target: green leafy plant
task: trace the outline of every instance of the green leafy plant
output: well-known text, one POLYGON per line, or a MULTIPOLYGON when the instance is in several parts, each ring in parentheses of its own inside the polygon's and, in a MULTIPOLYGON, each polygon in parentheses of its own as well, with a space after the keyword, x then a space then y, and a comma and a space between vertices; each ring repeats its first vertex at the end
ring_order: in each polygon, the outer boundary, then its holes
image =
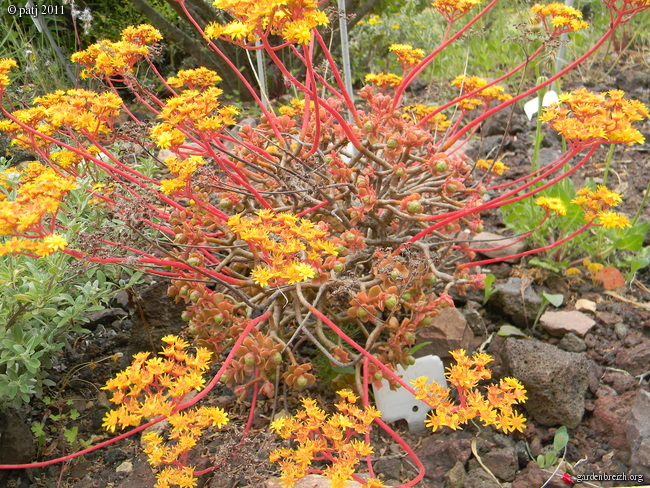
POLYGON ((45 407, 45 411, 42 421, 36 421, 32 423, 31 430, 37 441, 38 449, 51 451, 61 446, 61 442, 66 442, 71 449, 85 448, 89 446, 89 441, 78 438, 79 430, 78 425, 69 425, 76 421, 81 415, 78 410, 73 407, 74 403, 73 400, 54 399, 49 396, 45 396, 42 400, 45 407))
POLYGON ((497 292, 496 288, 493 285, 496 279, 495 275, 491 274, 487 274, 484 280, 484 297, 482 303, 485 306, 493 294, 497 292))
MULTIPOLYGON (((648 249, 644 248, 643 243, 650 227, 649 222, 639 222, 636 217, 631 222, 629 227, 609 229, 595 226, 571 239, 570 244, 564 244, 530 259, 529 264, 538 266, 557 272, 571 267, 585 259, 600 262, 609 262, 615 267, 628 270, 632 273, 647 265, 648 249)), ((565 209, 565 214, 545 215, 546 210, 532 198, 521 200, 501 207, 500 211, 506 226, 519 234, 528 234, 527 239, 531 246, 540 247, 559 241, 576 232, 585 224, 585 209, 575 202, 579 195, 570 179, 566 179, 539 193, 543 198, 557 199, 565 209), (533 223, 540 223, 535 228, 533 223)), ((595 191, 600 187, 593 182, 588 182, 585 188, 595 191)))
POLYGON ((553 445, 549 446, 549 450, 543 454, 537 456, 536 461, 540 468, 545 469, 552 467, 557 463, 559 459, 564 458, 565 450, 569 440, 569 436, 565 426, 562 426, 557 429, 554 436, 553 445))
POLYGON ((561 294, 551 294, 543 291, 542 296, 542 302, 539 308, 533 324, 532 329, 534 330, 540 318, 546 309, 549 304, 551 304, 557 308, 561 306, 564 300, 564 296, 561 294))
MULTIPOLYGON (((0 408, 17 407, 29 401, 32 396, 42 396, 44 387, 54 385, 48 378, 48 370, 55 362, 56 355, 62 351, 72 334, 84 332, 83 325, 89 321, 87 313, 103 309, 116 292, 135 283, 142 274, 134 273, 126 280, 120 278, 120 271, 116 268, 89 266, 64 253, 38 258, 20 254, 4 255, 0 260, 0 323, 5 324, 0 329, 0 408)), ((101 210, 90 204, 92 197, 82 181, 79 188, 71 192, 70 199, 63 208, 68 212, 62 219, 68 226, 67 239, 74 241, 74 235, 83 235, 84 231, 97 225, 97 218, 104 218, 101 210)), ((0 243, 8 242, 8 238, 0 236, 0 243)))

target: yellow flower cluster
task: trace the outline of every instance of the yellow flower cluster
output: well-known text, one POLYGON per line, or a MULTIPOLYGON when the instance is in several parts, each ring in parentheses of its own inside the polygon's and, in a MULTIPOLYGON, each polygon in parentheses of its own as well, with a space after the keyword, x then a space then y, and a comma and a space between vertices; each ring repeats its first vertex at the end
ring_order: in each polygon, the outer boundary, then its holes
POLYGON ((265 288, 271 283, 277 285, 285 282, 293 284, 314 278, 318 271, 308 262, 315 263, 324 255, 338 255, 335 244, 325 239, 327 232, 324 224, 316 225, 308 219, 302 219, 291 213, 276 213, 268 208, 257 212, 256 217, 243 219, 241 213, 230 217, 227 224, 241 239, 247 241, 252 250, 268 265, 257 265, 251 273, 254 282, 265 288))
MULTIPOLYGON (((504 88, 498 85, 494 85, 485 88, 474 95, 473 98, 465 98, 458 103, 459 108, 466 110, 472 110, 483 105, 487 106, 492 100, 505 101, 511 99, 511 95, 505 93, 504 88)), ((450 84, 461 89, 461 96, 486 86, 489 83, 484 79, 477 76, 468 76, 463 74, 457 76, 450 84)))
POLYGON ((460 18, 476 6, 481 3, 482 0, 435 0, 430 4, 447 19, 452 21, 460 18))
POLYGON ((8 86, 10 82, 8 75, 9 71, 14 67, 18 66, 15 60, 10 58, 0 58, 0 93, 2 93, 4 87, 8 86))
POLYGON ((0 242, 0 256, 16 253, 30 253, 40 257, 48 256, 59 250, 64 250, 68 243, 65 238, 57 234, 52 234, 44 237, 42 240, 29 239, 17 237, 12 237, 4 242, 0 242))
POLYGON ((83 156, 75 152, 71 151, 67 149, 61 150, 50 153, 50 159, 55 162, 61 167, 65 169, 77 164, 83 160, 83 156))
POLYGON ((492 159, 480 159, 476 161, 476 167, 483 169, 488 170, 497 175, 501 175, 510 168, 501 161, 495 161, 492 159))
POLYGON ((382 73, 375 74, 371 73, 366 75, 365 80, 367 82, 372 83, 381 88, 394 87, 398 86, 402 82, 402 77, 398 75, 392 73, 388 73, 380 72, 382 73))
POLYGON ((234 116, 238 114, 238 110, 234 105, 222 106, 219 101, 219 96, 224 92, 213 85, 222 79, 214 72, 205 68, 198 69, 179 71, 176 77, 171 77, 166 81, 172 86, 179 87, 183 85, 192 86, 198 86, 202 89, 191 88, 182 91, 177 95, 168 99, 162 108, 158 117, 165 121, 152 127, 150 134, 160 148, 169 148, 183 144, 187 138, 180 128, 189 128, 208 133, 222 130, 225 126, 237 124, 234 116))
MULTIPOLYGON (((290 101, 290 105, 281 106, 278 110, 281 115, 286 115, 290 117, 294 117, 298 116, 304 112, 305 106, 305 100, 303 99, 294 98, 290 101)), ((310 101, 310 110, 315 110, 315 105, 313 101, 310 101)))
POLYGON ((161 339, 167 346, 162 349, 162 357, 150 357, 149 352, 135 354, 133 364, 110 380, 103 389, 114 391, 110 401, 120 406, 105 416, 103 426, 114 433, 116 426, 138 426, 142 420, 166 416, 171 427, 168 443, 157 432, 149 432, 143 435, 144 450, 152 467, 167 466, 158 472, 156 488, 168 488, 173 485, 189 488, 197 485, 193 467, 183 465, 188 452, 195 446, 203 431, 210 426, 222 428, 229 420, 223 409, 216 407, 203 407, 183 412, 176 409, 190 391, 204 387, 205 380, 202 375, 210 366, 211 351, 199 347, 194 355, 187 352, 188 342, 170 334, 161 339))
MULTIPOLYGON (((53 136, 56 131, 65 131, 67 136, 70 129, 85 134, 95 136, 110 134, 113 124, 119 113, 122 102, 119 96, 109 92, 99 93, 82 89, 73 89, 66 91, 59 90, 34 99, 34 106, 12 112, 12 116, 30 128, 47 136, 53 136)), ((52 143, 48 140, 38 136, 28 129, 24 129, 11 120, 0 121, 0 131, 13 134, 12 142, 26 149, 33 148, 33 144, 47 149, 52 143)))
POLYGON ((371 25, 375 25, 383 23, 383 22, 379 16, 375 14, 373 14, 366 19, 368 20, 362 20, 358 22, 358 25, 364 25, 366 24, 371 25))
POLYGON ((204 67, 200 67, 195 69, 180 70, 175 77, 171 77, 167 79, 167 83, 171 86, 176 88, 180 88, 183 86, 190 88, 213 86, 223 80, 216 72, 204 67))
POLYGON ((617 206, 622 200, 622 196, 616 192, 612 192, 602 185, 598 185, 595 191, 587 187, 581 189, 576 192, 576 196, 571 202, 581 206, 585 212, 585 218, 588 222, 592 222, 597 219, 602 227, 609 229, 615 228, 622 229, 631 225, 629 219, 625 216, 609 210, 610 207, 617 206))
POLYGON ((162 338, 167 345, 161 353, 163 357, 149 357, 150 353, 146 352, 135 354, 132 365, 109 380, 103 389, 113 391, 112 402, 120 406, 105 416, 103 426, 113 433, 117 426, 138 426, 143 418, 155 418, 162 415, 169 417, 189 392, 203 387, 205 383, 202 374, 210 368, 211 352, 204 348, 198 348, 194 356, 185 350, 190 346, 187 342, 175 336, 169 335, 162 338))
POLYGON ((308 44, 311 39, 311 30, 317 26, 329 24, 329 20, 324 12, 317 9, 318 2, 314 0, 216 0, 212 2, 216 8, 226 11, 236 19, 226 24, 210 23, 205 29, 205 35, 209 38, 215 38, 224 37, 237 42, 241 41, 246 42, 253 41, 259 38, 260 34, 266 33, 283 37, 286 41, 301 44, 308 44))
MULTIPOLYGON (((73 179, 61 177, 50 168, 36 162, 31 162, 20 172, 13 168, 0 172, 0 236, 5 236, 19 234, 24 235, 31 232, 42 236, 41 221, 46 214, 54 215, 58 211, 61 201, 76 185, 73 179)), ((23 252, 31 253, 41 256, 47 256, 58 250, 64 249, 67 243, 64 237, 56 234, 44 236, 41 240, 23 237, 12 237, 0 243, 0 255, 23 252)))
POLYGON ((71 61, 79 63, 86 67, 81 73, 82 77, 97 77, 101 78, 105 76, 111 77, 117 75, 129 75, 133 73, 133 66, 141 59, 151 53, 150 49, 147 45, 161 40, 162 36, 159 31, 149 25, 144 24, 137 26, 130 26, 124 29, 121 34, 121 40, 117 42, 111 42, 107 38, 89 46, 86 50, 75 53, 71 57, 71 61))
POLYGON ((642 120, 649 116, 648 108, 642 103, 636 100, 629 100, 624 98, 624 92, 620 90, 612 90, 600 93, 595 93, 583 88, 559 95, 559 101, 545 108, 541 120, 547 122, 569 142, 587 145, 597 143, 624 143, 630 145, 636 143, 642 144, 645 140, 642 134, 632 126, 632 122, 642 120))
POLYGON ((560 198, 550 197, 538 197, 534 203, 548 211, 560 216, 566 215, 567 210, 564 204, 560 198))
MULTIPOLYGON (((403 116, 407 119, 413 119, 419 121, 439 108, 435 106, 429 106, 421 104, 416 104, 403 107, 403 116)), ((443 132, 452 125, 445 114, 442 113, 438 113, 426 121, 428 129, 443 132)))
POLYGON ((582 12, 575 8, 561 3, 556 2, 546 5, 535 4, 531 9, 532 14, 538 16, 547 27, 550 34, 556 35, 563 32, 571 31, 575 32, 588 27, 588 23, 582 20, 582 12), (549 29, 546 23, 546 17, 551 17, 551 25, 553 29, 549 29))
POLYGON ((460 405, 455 405, 449 397, 450 389, 443 387, 435 382, 428 383, 428 378, 423 376, 411 381, 416 391, 416 399, 422 400, 434 409, 425 423, 435 432, 440 427, 447 426, 455 430, 470 420, 479 417, 485 426, 492 425, 506 433, 524 430, 526 418, 514 411, 513 406, 526 400, 525 390, 520 382, 513 378, 504 378, 496 385, 489 385, 485 396, 477 389, 478 383, 491 378, 491 371, 485 367, 492 359, 488 354, 478 353, 470 358, 463 349, 450 352, 457 364, 447 368, 446 376, 449 382, 457 391, 460 405))
POLYGON ((394 44, 389 47, 389 51, 395 53, 400 63, 405 70, 412 67, 419 63, 422 58, 423 58, 425 53, 423 49, 417 49, 408 44, 394 44))
POLYGON ((177 176, 174 178, 162 180, 160 183, 160 191, 164 194, 169 195, 183 189, 193 174, 199 166, 205 164, 205 160, 200 156, 195 155, 183 159, 173 156, 165 159, 165 163, 172 174, 177 176))
POLYGON ((179 412, 171 415, 168 419, 171 429, 168 435, 170 441, 166 443, 158 432, 148 432, 141 437, 144 445, 144 451, 148 458, 149 464, 155 467, 166 466, 157 473, 157 483, 154 488, 167 488, 173 485, 194 487, 196 482, 192 466, 179 466, 178 462, 196 445, 204 430, 211 426, 220 428, 227 424, 229 420, 225 411, 218 407, 202 407, 185 412, 179 412))
MULTIPOLYGON (((272 422, 271 429, 284 439, 294 439, 298 444, 294 449, 282 448, 274 450, 270 456, 270 460, 279 464, 282 472, 281 484, 288 488, 305 476, 313 461, 317 459, 329 460, 332 465, 322 470, 323 474, 329 478, 331 488, 343 488, 354 473, 360 458, 373 453, 373 448, 364 441, 350 438, 355 434, 364 434, 368 432, 371 424, 381 414, 373 406, 361 408, 355 405, 358 399, 350 390, 344 389, 336 393, 344 399, 335 404, 338 413, 329 415, 319 408, 314 400, 308 398, 301 400, 304 408, 292 417, 281 417, 272 422)), ((377 488, 384 485, 378 480, 370 479, 363 484, 363 488, 377 488)))

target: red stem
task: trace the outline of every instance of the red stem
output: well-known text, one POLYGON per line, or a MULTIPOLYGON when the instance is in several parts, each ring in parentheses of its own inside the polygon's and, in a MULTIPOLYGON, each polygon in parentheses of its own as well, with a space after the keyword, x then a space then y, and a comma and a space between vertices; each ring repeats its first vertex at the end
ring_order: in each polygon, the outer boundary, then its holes
POLYGON ((404 78, 398 87, 395 94, 393 104, 393 110, 398 107, 405 90, 411 83, 415 79, 419 76, 424 69, 434 60, 437 55, 449 45, 465 33, 468 29, 491 9, 500 0, 492 0, 487 6, 454 35, 442 43, 414 67, 412 71, 404 78))

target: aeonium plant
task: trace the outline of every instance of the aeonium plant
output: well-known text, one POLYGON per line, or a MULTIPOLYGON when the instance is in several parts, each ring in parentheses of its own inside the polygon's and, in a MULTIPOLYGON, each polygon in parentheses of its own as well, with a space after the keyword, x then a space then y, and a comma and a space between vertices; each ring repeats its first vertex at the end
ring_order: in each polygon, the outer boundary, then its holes
MULTIPOLYGON (((195 25, 215 52, 238 73, 262 113, 258 124, 235 127, 241 115, 236 107, 222 103, 219 74, 200 66, 163 78, 154 62, 162 35, 149 25, 127 27, 118 41, 103 40, 72 56, 83 67, 82 76, 104 83, 103 91, 76 89, 39 96, 31 107, 9 107, 11 59, 0 60, 0 94, 5 102, 0 129, 11 135, 14 143, 49 164, 60 178, 94 177, 93 196, 127 232, 108 227, 73 242, 56 241, 56 249, 94 262, 121 263, 170 279, 169 296, 186 304, 187 331, 218 360, 229 352, 219 376, 242 397, 273 396, 280 381, 297 390, 314 384, 317 373, 301 345, 307 340, 335 367, 354 372, 351 381, 367 406, 369 385, 385 379, 411 390, 393 371, 414 361, 410 351, 419 330, 444 307, 454 306, 448 291, 483 287, 483 278, 466 237, 483 229, 481 214, 534 195, 578 171, 602 144, 640 142, 630 123, 645 114, 639 104, 631 114, 623 98, 617 107, 594 103, 604 122, 598 133, 588 131, 578 106, 562 106, 544 118, 568 140, 567 152, 534 174, 503 184, 496 180, 507 168, 499 159, 472 161, 462 150, 484 120, 550 84, 582 62, 632 16, 650 6, 647 0, 604 1, 612 20, 610 26, 593 48, 544 82, 522 93, 509 93, 509 81, 561 35, 587 28, 578 10, 556 3, 534 6, 531 13, 547 36, 522 63, 490 82, 474 73, 454 76, 450 81, 458 96, 429 105, 407 103, 404 91, 449 44, 459 41, 478 19, 488 15, 497 2, 435 0, 432 5, 448 23, 439 47, 429 53, 410 45, 392 45, 402 73, 372 73, 358 93, 350 93, 319 29, 331 21, 313 0, 238 1, 218 0, 213 4, 233 20, 224 24, 195 25), (223 41, 264 52, 299 96, 288 103, 267 103, 219 47, 223 41), (124 158, 124 141, 150 151, 167 150, 159 162, 166 175, 145 173, 124 158), (142 110, 149 111, 155 121, 151 127, 138 121, 115 87, 127 86, 142 110), (136 77, 139 65, 147 65, 170 96, 164 99, 136 77), (290 56, 302 67, 292 71, 283 60, 290 56), (317 52, 325 59, 326 71, 315 65, 317 52), (130 118, 129 124, 116 125, 120 112, 130 118)), ((4 235, 18 235, 10 250, 3 242, 2 252, 33 253, 33 240, 48 250, 59 227, 56 205, 35 208, 15 206, 0 215, 4 235), (18 229, 16 212, 30 213, 18 229)), ((183 1, 178 5, 192 18, 183 1)))

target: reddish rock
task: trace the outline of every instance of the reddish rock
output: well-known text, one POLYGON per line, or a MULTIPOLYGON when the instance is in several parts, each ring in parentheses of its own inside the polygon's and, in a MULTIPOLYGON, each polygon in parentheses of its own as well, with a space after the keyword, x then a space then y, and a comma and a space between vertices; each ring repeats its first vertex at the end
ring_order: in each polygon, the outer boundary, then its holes
POLYGON ((636 391, 631 391, 627 392, 622 395, 616 395, 612 388, 607 387, 599 390, 597 393, 598 398, 594 401, 595 407, 590 422, 590 426, 600 434, 612 448, 625 451, 630 450, 627 440, 626 433, 626 420, 629 414, 632 402, 636 396, 636 391))
POLYGON ((419 342, 432 342, 419 350, 418 356, 425 356, 431 354, 436 355, 442 358, 451 358, 449 352, 459 348, 470 349, 474 336, 471 328, 467 325, 467 321, 462 313, 457 308, 446 308, 441 310, 439 315, 433 318, 431 324, 422 328, 418 332, 419 342))
POLYGON ((635 376, 646 373, 650 368, 650 340, 644 338, 639 344, 629 349, 621 349, 616 355, 616 365, 620 368, 625 370, 635 376))
POLYGON ((546 488, 554 488, 567 487, 568 485, 564 484, 559 477, 557 477, 545 484, 549 477, 549 474, 542 471, 535 461, 531 461, 523 470, 519 472, 516 478, 512 483, 511 488, 527 488, 544 486, 546 488))
POLYGON ((629 374, 622 373, 617 371, 607 371, 603 376, 602 381, 606 384, 610 385, 616 392, 616 393, 620 395, 629 390, 636 388, 638 381, 636 378, 629 374))
POLYGON ((441 486, 445 476, 459 461, 464 465, 469 459, 471 455, 470 439, 472 435, 463 431, 457 431, 450 433, 446 433, 442 435, 437 435, 425 438, 416 453, 424 465, 425 469, 425 479, 429 482, 437 482, 436 486, 441 486))
POLYGON ((631 450, 630 469, 632 473, 643 475, 647 478, 650 477, 650 417, 647 412, 650 412, 650 392, 643 390, 638 390, 631 405, 626 427, 627 440, 631 450))
POLYGON ((503 481, 514 481, 518 465, 517 456, 514 448, 510 447, 505 448, 495 449, 489 451, 481 456, 482 461, 497 478, 503 481))
POLYGON ((573 333, 578 336, 583 337, 595 325, 595 321, 581 312, 577 311, 564 311, 554 312, 546 312, 541 316, 540 321, 541 326, 545 329, 552 335, 557 337, 561 337, 568 333, 573 333))

